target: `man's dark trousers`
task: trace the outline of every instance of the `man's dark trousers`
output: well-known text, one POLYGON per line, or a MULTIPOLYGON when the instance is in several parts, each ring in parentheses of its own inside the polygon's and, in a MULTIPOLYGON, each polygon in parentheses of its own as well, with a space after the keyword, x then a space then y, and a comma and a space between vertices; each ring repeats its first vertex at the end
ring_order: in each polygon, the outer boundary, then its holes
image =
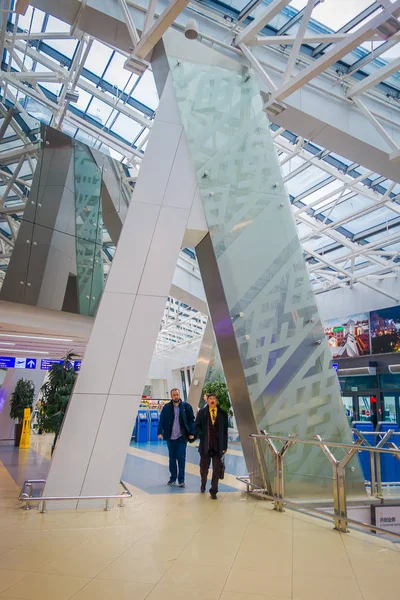
POLYGON ((178 483, 184 483, 185 473, 186 451, 187 443, 182 436, 175 440, 170 440, 167 442, 169 453, 169 458, 170 480, 174 482, 178 479, 178 483))
POLYGON ((202 489, 206 488, 207 479, 210 465, 212 460, 212 468, 213 468, 211 481, 210 494, 218 494, 218 487, 219 479, 221 471, 222 463, 221 459, 218 453, 213 453, 212 457, 209 452, 209 454, 202 454, 200 457, 200 467, 201 485, 202 489))

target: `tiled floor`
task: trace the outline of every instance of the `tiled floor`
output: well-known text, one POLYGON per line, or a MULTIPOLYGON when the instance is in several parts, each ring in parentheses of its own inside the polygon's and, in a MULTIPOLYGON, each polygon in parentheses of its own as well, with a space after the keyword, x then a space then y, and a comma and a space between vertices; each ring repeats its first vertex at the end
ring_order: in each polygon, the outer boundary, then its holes
MULTIPOLYGON (((173 493, 160 486, 161 493, 149 492, 130 486, 134 496, 123 509, 116 508, 107 513, 98 510, 74 511, 53 511, 43 515, 35 511, 26 512, 19 509, 15 499, 18 493, 18 485, 5 467, 0 463, 0 600, 22 599, 27 600, 107 600, 115 597, 119 600, 313 600, 400 600, 400 554, 395 544, 360 533, 340 534, 333 531, 331 525, 290 511, 280 514, 273 512, 270 503, 259 501, 238 491, 223 492, 215 503, 207 496, 185 490, 173 493)), ((162 467, 164 456, 147 449, 156 459, 147 463, 162 467)))

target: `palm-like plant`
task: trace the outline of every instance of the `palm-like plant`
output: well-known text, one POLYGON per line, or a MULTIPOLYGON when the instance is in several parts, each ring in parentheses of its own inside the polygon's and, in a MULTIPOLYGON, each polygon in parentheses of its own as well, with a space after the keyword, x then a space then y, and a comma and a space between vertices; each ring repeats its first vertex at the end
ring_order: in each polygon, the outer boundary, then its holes
POLYGON ((42 428, 46 431, 55 433, 52 451, 53 453, 62 425, 63 421, 72 392, 76 377, 73 364, 76 355, 71 351, 62 359, 61 364, 54 364, 50 370, 47 381, 41 388, 42 394, 42 405, 40 415, 40 423, 42 428))

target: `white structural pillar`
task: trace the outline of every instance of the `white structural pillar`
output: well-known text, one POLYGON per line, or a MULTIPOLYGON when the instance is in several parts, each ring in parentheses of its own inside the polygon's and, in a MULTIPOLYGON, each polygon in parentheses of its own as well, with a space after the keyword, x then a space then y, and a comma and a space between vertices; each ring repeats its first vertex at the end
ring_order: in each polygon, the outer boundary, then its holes
MULTIPOLYGON (((102 297, 77 383, 74 390, 53 459, 44 494, 50 496, 110 495, 116 493, 133 427, 152 357, 167 297, 169 295, 180 248, 187 228, 199 239, 205 234, 203 212, 198 210, 197 182, 190 161, 186 140, 171 83, 167 81, 161 100, 133 197, 120 237, 117 249, 102 297)), ((77 502, 55 503, 53 507, 77 506, 77 502)))

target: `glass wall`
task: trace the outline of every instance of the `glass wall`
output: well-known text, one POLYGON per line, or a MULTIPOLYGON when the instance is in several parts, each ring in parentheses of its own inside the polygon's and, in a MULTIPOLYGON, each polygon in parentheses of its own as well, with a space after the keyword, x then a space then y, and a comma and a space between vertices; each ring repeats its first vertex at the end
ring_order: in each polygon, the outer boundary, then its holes
POLYGON ((31 142, 36 144, 36 152, 1 167, 8 169, 13 177, 9 186, 5 186, 1 194, 6 197, 0 212, 0 238, 3 242, 3 256, 0 268, 0 299, 13 302, 93 316, 96 312, 128 206, 132 190, 124 174, 122 165, 111 158, 44 124, 31 129, 36 132, 31 142))

